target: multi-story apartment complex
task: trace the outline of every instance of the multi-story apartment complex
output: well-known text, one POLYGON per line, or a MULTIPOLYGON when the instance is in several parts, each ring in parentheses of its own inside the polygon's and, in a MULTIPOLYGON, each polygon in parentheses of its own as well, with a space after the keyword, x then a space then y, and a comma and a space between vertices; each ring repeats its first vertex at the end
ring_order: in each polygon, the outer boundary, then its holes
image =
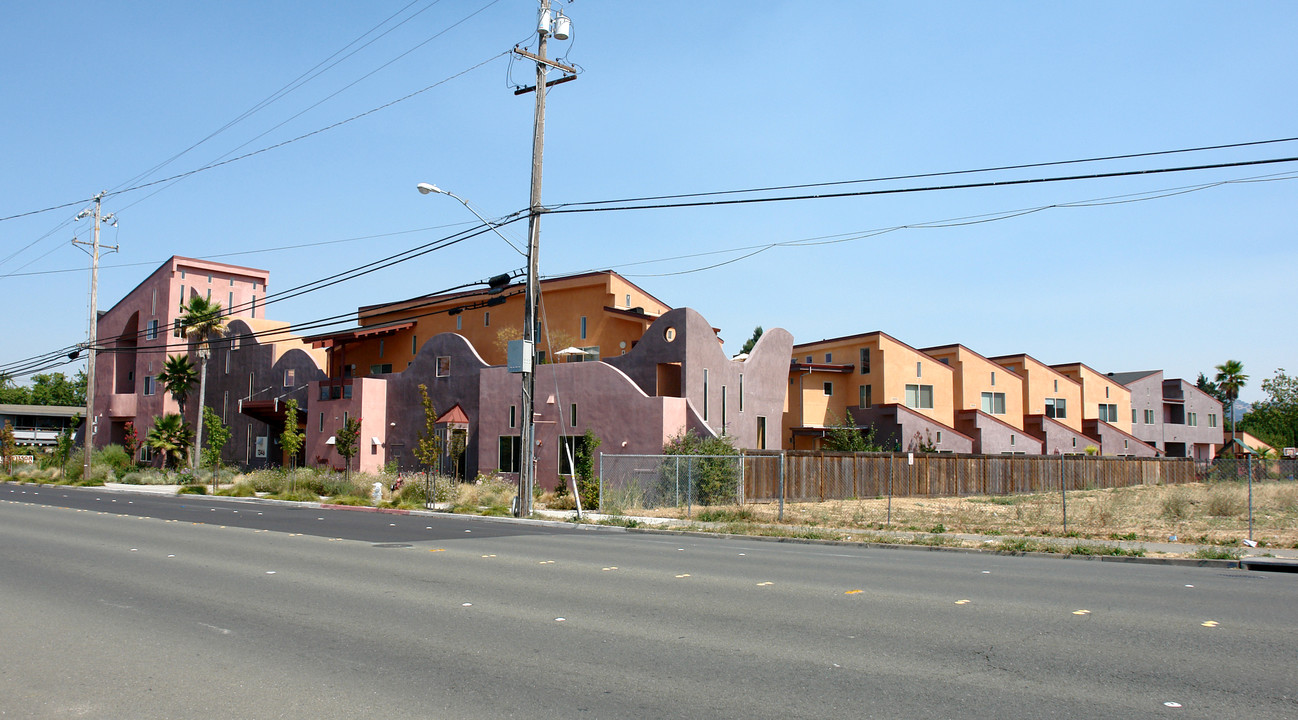
POLYGON ((959 344, 924 349, 924 353, 951 367, 954 375, 955 427, 974 440, 972 452, 984 454, 1042 454, 1043 442, 1034 435, 1025 432, 1024 413, 1026 386, 1025 377, 959 344))
POLYGON ((1123 384, 1130 392, 1132 434, 1170 457, 1191 457, 1197 460, 1209 460, 1214 456, 1214 448, 1224 443, 1221 403, 1201 390, 1193 384, 1182 379, 1165 379, 1162 370, 1151 371, 1110 373, 1109 377, 1114 381, 1123 384))

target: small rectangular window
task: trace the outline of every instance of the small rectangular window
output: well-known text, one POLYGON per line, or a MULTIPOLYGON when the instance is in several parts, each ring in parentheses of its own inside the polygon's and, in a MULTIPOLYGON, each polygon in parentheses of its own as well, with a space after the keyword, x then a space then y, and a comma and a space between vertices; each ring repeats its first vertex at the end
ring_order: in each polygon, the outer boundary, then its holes
POLYGON ((825 363, 827 364, 832 363, 832 353, 825 353, 825 363))
POLYGON ((573 403, 570 407, 570 426, 574 428, 578 425, 578 408, 577 404, 573 403))
POLYGON ((153 319, 148 321, 147 328, 147 336, 149 340, 157 339, 159 332, 159 320, 153 319))
POLYGON ((521 438, 517 436, 501 435, 498 442, 498 468, 501 473, 513 473, 518 472, 521 465, 521 438))
POLYGON ((417 335, 412 335, 411 350, 411 355, 417 355, 418 351, 418 340, 417 335))
POLYGON ((580 316, 580 339, 587 339, 588 324, 586 316, 580 316))
POLYGON ((709 409, 709 374, 708 369, 704 368, 703 371, 703 405, 702 412, 704 422, 708 421, 709 409))
POLYGON ((738 377, 738 410, 743 413, 744 410, 744 376, 741 372, 738 377))
POLYGON ((250 311, 251 317, 255 319, 257 316, 257 298, 254 294, 250 299, 250 311))
POLYGON ((509 411, 509 427, 514 429, 517 425, 517 406, 511 405, 509 411))
POLYGON ((1155 424, 1154 410, 1150 409, 1146 409, 1144 415, 1145 413, 1145 424, 1150 425, 1155 424))
POLYGON ((833 385, 832 381, 827 381, 823 383, 823 391, 825 396, 833 396, 833 385))
POLYGON ((992 371, 990 375, 990 383, 993 388, 996 384, 996 375, 995 371, 992 371))
POLYGON ((232 291, 228 293, 228 297, 227 310, 233 311, 234 306, 233 297, 233 293, 232 291))
POLYGON ((631 306, 631 297, 630 293, 625 295, 626 307, 629 309, 631 306))
POLYGON ((905 388, 906 396, 906 407, 922 409, 933 409, 933 385, 907 384, 905 388))
POLYGON ((383 358, 385 347, 385 340, 380 339, 379 343, 378 352, 378 356, 381 360, 383 358))
POLYGON ((210 303, 211 299, 211 288, 208 288, 206 292, 206 298, 210 303))
POLYGON ((490 326, 490 311, 484 311, 484 327, 490 326))
POLYGON ((1197 413, 1191 412, 1187 414, 1187 425, 1192 426, 1197 426, 1197 413))
POLYGON ((1054 379, 1054 388, 1053 392, 1058 393, 1059 389, 1059 383, 1058 379, 1054 379))
POLYGON ((766 418, 762 416, 757 416, 757 449, 761 450, 766 449, 767 444, 766 439, 766 418))
POLYGON ((860 363, 860 374, 870 374, 870 348, 861 348, 859 361, 860 363))
POLYGON ((151 314, 156 316, 157 312, 157 290, 156 288, 152 290, 151 310, 151 314))
POLYGON ((147 396, 153 395, 155 391, 155 384, 153 376, 145 376, 143 379, 143 394, 147 396))
POLYGON ((438 356, 436 359, 436 377, 446 377, 450 375, 451 368, 450 365, 450 356, 438 356))
POLYGON ((290 368, 285 370, 284 375, 284 387, 291 387, 295 386, 295 369, 290 368))
POLYGON ((811 355, 807 355, 806 358, 806 363, 808 364, 812 364, 815 357, 811 355))
POLYGON ((456 315, 456 330, 462 330, 463 315, 456 315))
POLYGON ((173 320, 173 338, 179 338, 183 336, 181 320, 178 318, 173 320))
POLYGON ((1138 421, 1138 409, 1133 407, 1132 410, 1132 425, 1136 424, 1138 421))
POLYGON ((916 377, 921 379, 922 375, 922 362, 916 361, 916 377))
POLYGON ((324 429, 325 421, 325 416, 324 412, 319 412, 319 420, 318 431, 323 433, 324 429))
POLYGON ((872 405, 872 385, 862 385, 859 389, 859 400, 858 404, 859 408, 864 409, 870 408, 872 405))

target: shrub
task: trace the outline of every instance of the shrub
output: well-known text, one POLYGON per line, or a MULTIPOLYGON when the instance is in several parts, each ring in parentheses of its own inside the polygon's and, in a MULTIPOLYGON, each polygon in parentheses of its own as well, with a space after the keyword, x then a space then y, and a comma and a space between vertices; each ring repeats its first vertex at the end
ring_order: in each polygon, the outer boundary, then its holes
POLYGON ((219 496, 240 497, 253 497, 257 494, 251 483, 244 481, 219 490, 215 494, 219 496))
POLYGON ((113 470, 115 476, 119 477, 134 469, 135 465, 134 460, 121 445, 110 444, 92 454, 92 465, 96 462, 103 463, 113 470))
MULTIPOLYGON (((703 505, 732 503, 736 500, 738 483, 742 480, 739 476, 738 450, 734 447, 732 439, 726 436, 704 438, 691 430, 684 431, 669 439, 663 450, 664 455, 695 456, 686 466, 693 503, 703 505), (734 459, 716 456, 736 456, 734 459)), ((665 461, 660 474, 660 494, 664 497, 672 497, 679 481, 676 462, 665 461)))
POLYGON ((729 508, 710 508, 702 510, 698 513, 696 519, 702 522, 751 522, 756 520, 756 515, 750 510, 742 507, 737 509, 729 508))
POLYGON ((480 475, 475 482, 462 484, 451 512, 460 513, 505 516, 510 514, 512 501, 516 494, 516 488, 512 483, 496 477, 480 475))
POLYGON ((285 490, 268 497, 273 499, 297 502, 318 502, 321 498, 316 494, 308 490, 297 489, 292 491, 285 490))
POLYGON ((1188 517, 1192 504, 1187 493, 1182 488, 1174 488, 1164 496, 1162 503, 1162 515, 1166 518, 1173 520, 1182 520, 1188 517))
POLYGON ((206 486, 202 484, 182 484, 177 490, 177 494, 184 494, 207 495, 206 486))
POLYGON ((1216 487, 1209 496, 1206 508, 1207 514, 1214 517, 1228 517, 1241 515, 1245 508, 1245 502, 1241 492, 1238 488, 1230 487, 1216 487))
POLYGON ((150 468, 129 472, 122 477, 119 482, 126 484, 137 485, 158 485, 171 484, 171 480, 158 470, 150 468))

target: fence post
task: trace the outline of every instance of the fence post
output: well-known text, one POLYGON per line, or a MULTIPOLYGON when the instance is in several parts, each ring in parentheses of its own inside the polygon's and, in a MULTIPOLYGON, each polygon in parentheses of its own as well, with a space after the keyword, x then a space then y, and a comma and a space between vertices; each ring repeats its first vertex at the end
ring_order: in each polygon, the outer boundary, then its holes
POLYGON ((1252 454, 1248 454, 1248 500, 1249 506, 1248 510, 1249 514, 1249 540, 1253 542, 1253 473, 1252 454))
POLYGON ((738 503, 741 507, 744 505, 746 494, 746 454, 741 451, 740 458, 740 468, 738 488, 738 503))
POLYGON ((891 512, 893 489, 893 473, 894 459, 892 454, 889 454, 888 463, 888 468, 889 472, 888 479, 888 491, 887 514, 887 524, 891 525, 891 512))
POLYGON ((601 451, 599 458, 599 498, 597 511, 602 514, 603 513, 604 491, 603 477, 604 477, 603 457, 604 453, 601 451))
POLYGON ((693 471, 693 456, 689 456, 687 463, 687 518, 692 518, 693 481, 694 480, 693 471))
POLYGON ((785 485, 785 454, 782 449, 779 456, 779 474, 780 486, 779 509, 778 520, 782 522, 784 518, 784 508, 786 492, 785 485))
POLYGON ((1066 537, 1067 534, 1067 513, 1066 490, 1065 467, 1065 460, 1062 454, 1060 456, 1060 473, 1061 493, 1063 517, 1063 532, 1066 537))
POLYGON ((679 508, 680 500, 679 466, 680 457, 678 455, 675 459, 675 465, 674 472, 676 496, 675 507, 679 508))

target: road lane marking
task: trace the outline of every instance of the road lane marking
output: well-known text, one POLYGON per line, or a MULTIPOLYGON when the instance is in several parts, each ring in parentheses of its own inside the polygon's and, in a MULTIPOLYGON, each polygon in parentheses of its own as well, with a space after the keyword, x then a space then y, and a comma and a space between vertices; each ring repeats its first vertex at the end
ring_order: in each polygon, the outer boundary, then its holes
POLYGON ((957 601, 956 600, 955 604, 960 605, 970 604, 971 600, 966 599, 962 599, 957 601))
POLYGON ((765 586, 769 586, 773 585, 773 582, 769 581, 758 583, 757 582, 757 586, 760 587, 765 586))
POLYGON ((539 564, 543 565, 548 564, 553 564, 557 561, 552 560, 548 560, 546 561, 539 561, 538 565, 539 564))
POLYGON ((443 548, 432 548, 434 549, 429 549, 429 552, 443 552, 446 550, 443 548))
POLYGON ((483 555, 480 557, 485 558, 493 558, 497 556, 494 554, 489 554, 487 555, 483 555))
POLYGON ((690 574, 679 574, 674 577, 678 578, 686 578, 690 577, 690 574))
POLYGON ((1079 610, 1075 610, 1072 614, 1080 616, 1089 615, 1091 611, 1084 609, 1080 609, 1079 610))
POLYGON ((619 568, 616 566, 611 566, 609 567, 605 567, 601 569, 604 571, 611 571, 616 570, 619 568))
POLYGON ((1218 627, 1219 623, 1216 621, 1206 621, 1200 624, 1205 627, 1212 628, 1218 627))
POLYGON ((845 592, 844 594, 849 595, 858 594, 863 593, 863 590, 859 589, 853 589, 845 592))

